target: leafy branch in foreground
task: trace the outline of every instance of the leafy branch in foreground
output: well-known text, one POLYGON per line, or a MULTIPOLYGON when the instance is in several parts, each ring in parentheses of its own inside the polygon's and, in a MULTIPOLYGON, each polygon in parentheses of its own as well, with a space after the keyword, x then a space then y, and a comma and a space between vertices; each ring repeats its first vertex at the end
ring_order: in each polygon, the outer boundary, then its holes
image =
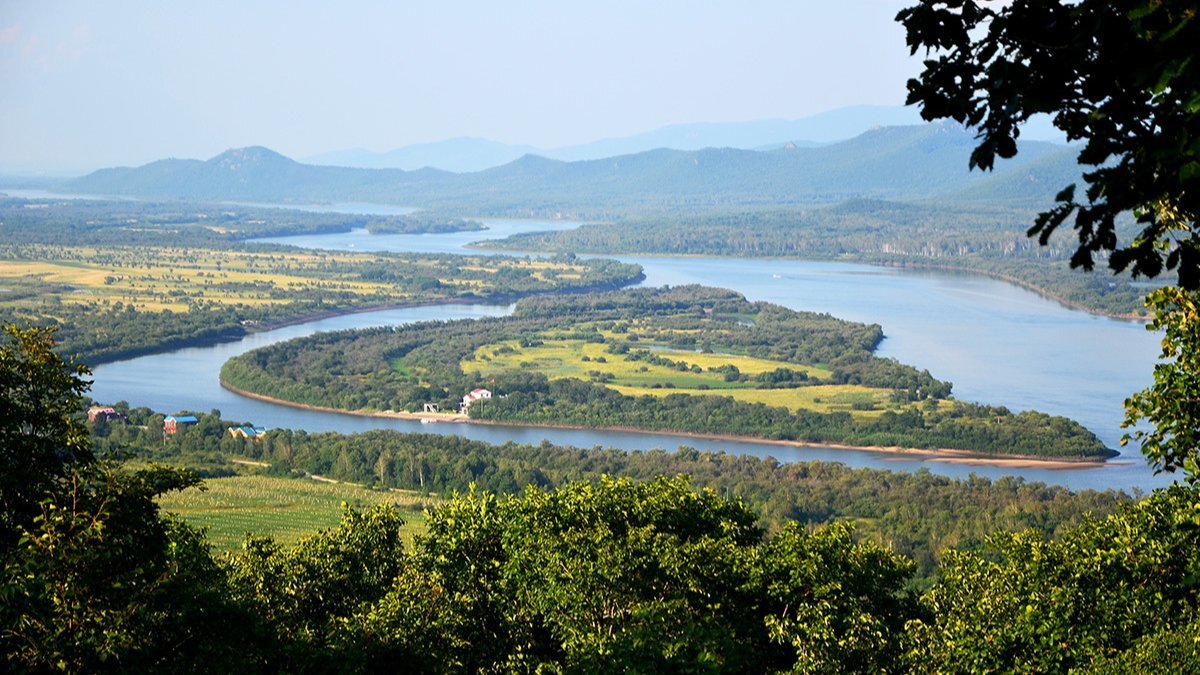
POLYGON ((1144 418, 1153 424, 1153 430, 1135 429, 1123 437, 1122 444, 1131 439, 1141 442, 1143 452, 1159 471, 1171 472, 1183 467, 1191 482, 1200 481, 1196 450, 1200 445, 1200 349, 1200 301, 1196 293, 1173 287, 1167 287, 1151 293, 1146 303, 1155 309, 1155 319, 1149 324, 1148 329, 1165 331, 1162 343, 1161 361, 1154 369, 1154 384, 1126 400, 1126 419, 1121 426, 1130 428, 1144 418))
POLYGON ((1025 0, 993 6, 971 0, 925 0, 899 13, 912 54, 924 49, 929 56, 919 77, 908 81, 908 104, 921 103, 923 119, 950 118, 978 130, 979 143, 969 159, 972 168, 992 169, 996 157, 1009 158, 1016 155, 1020 124, 1039 114, 1052 114, 1054 123, 1072 141, 1083 140, 1079 163, 1096 168, 1084 174, 1084 196, 1078 199, 1074 183, 1059 192, 1056 207, 1040 214, 1029 232, 1043 243, 1073 214, 1079 243, 1071 264, 1090 270, 1097 255, 1108 254, 1111 269, 1154 278, 1165 269, 1177 271, 1179 287, 1200 288, 1200 234, 1194 229, 1200 208, 1200 145, 1195 142, 1200 122, 1200 64, 1195 58, 1195 45, 1200 43, 1200 17, 1192 0, 1086 0, 1072 4, 1051 0, 1025 0), (1135 214, 1142 231, 1123 245, 1117 238, 1117 218, 1130 211, 1135 214))

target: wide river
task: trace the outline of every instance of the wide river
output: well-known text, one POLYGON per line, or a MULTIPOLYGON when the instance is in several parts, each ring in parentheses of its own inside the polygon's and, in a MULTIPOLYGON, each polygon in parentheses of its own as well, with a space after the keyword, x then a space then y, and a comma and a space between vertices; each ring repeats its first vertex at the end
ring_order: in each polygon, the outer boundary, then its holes
MULTIPOLYGON (((878 353, 930 371, 937 378, 952 381, 957 398, 1069 416, 1083 423, 1111 447, 1118 447, 1123 398, 1148 384, 1158 349, 1156 336, 1137 323, 1109 319, 1075 311, 1008 284, 976 276, 914 271, 852 264, 697 257, 678 258, 618 256, 644 266, 647 286, 699 283, 738 290, 749 298, 881 325, 887 335, 878 353)), ((97 400, 147 406, 166 412, 219 409, 227 417, 272 427, 348 432, 382 428, 461 435, 486 442, 553 443, 585 447, 602 446, 636 450, 686 446, 773 457, 781 461, 832 460, 852 465, 911 471, 922 469, 955 477, 1016 475, 1075 488, 1148 489, 1168 483, 1164 476, 1154 476, 1134 448, 1100 468, 1020 469, 969 466, 862 451, 790 448, 766 444, 709 440, 654 434, 412 422, 308 411, 247 399, 219 387, 218 370, 228 358, 257 347, 321 331, 506 314, 512 307, 448 305, 344 315, 253 334, 239 341, 114 362, 96 368, 92 394, 97 400)), ((465 244, 520 232, 575 227, 574 223, 486 219, 487 232, 372 236, 361 230, 342 234, 275 238, 266 241, 316 248, 365 251, 465 252, 465 244)), ((398 213, 400 208, 338 204, 326 210, 398 213)))

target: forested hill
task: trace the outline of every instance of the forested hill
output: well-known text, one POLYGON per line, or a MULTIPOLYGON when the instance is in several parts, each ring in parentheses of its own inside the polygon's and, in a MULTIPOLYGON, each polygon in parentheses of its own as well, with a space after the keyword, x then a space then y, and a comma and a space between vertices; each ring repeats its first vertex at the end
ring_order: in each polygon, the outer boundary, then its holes
POLYGON ((1073 148, 1038 142, 1022 143, 1018 157, 1000 165, 995 173, 968 172, 968 156, 974 144, 973 136, 953 124, 877 128, 847 141, 817 148, 788 147, 767 151, 708 149, 696 151, 658 150, 591 161, 565 162, 529 155, 502 166, 478 172, 458 174, 435 170, 354 169, 300 164, 265 148, 233 149, 209 160, 163 160, 140 167, 105 169, 62 185, 62 189, 75 192, 162 198, 273 201, 364 201, 433 207, 467 208, 479 214, 538 214, 557 213, 593 217, 619 211, 690 207, 828 202, 852 198, 991 200, 1046 200, 1078 174, 1073 148))

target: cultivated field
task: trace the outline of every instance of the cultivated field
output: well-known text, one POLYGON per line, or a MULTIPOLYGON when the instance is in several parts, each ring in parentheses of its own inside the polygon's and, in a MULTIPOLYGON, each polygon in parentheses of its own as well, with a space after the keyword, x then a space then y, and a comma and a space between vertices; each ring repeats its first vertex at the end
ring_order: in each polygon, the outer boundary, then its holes
POLYGON ((437 503, 437 499, 402 491, 374 491, 355 485, 263 476, 237 476, 205 480, 205 490, 194 488, 162 496, 160 503, 162 510, 177 514, 190 524, 208 528, 208 541, 219 551, 237 551, 247 533, 271 537, 282 544, 291 544, 306 536, 338 525, 343 503, 361 511, 379 503, 392 502, 400 507, 407 522, 407 535, 423 532, 425 528, 424 507, 437 503))
POLYGON ((624 394, 664 396, 675 393, 728 396, 740 401, 788 408, 793 411, 846 412, 863 417, 878 416, 886 410, 902 411, 911 404, 892 401, 892 390, 845 384, 811 384, 796 387, 771 389, 759 388, 753 377, 780 369, 802 371, 813 381, 828 380, 831 371, 818 365, 803 365, 733 354, 709 353, 671 349, 640 341, 629 343, 620 335, 605 334, 607 344, 577 339, 558 339, 550 333, 539 336, 541 344, 523 346, 516 341, 486 345, 476 350, 474 358, 461 364, 464 372, 487 375, 507 370, 522 370, 542 373, 551 379, 574 378, 599 382, 624 394), (674 367, 630 358, 625 355, 611 353, 610 345, 620 342, 631 348, 652 350, 653 355, 674 362, 674 367), (726 377, 730 367, 749 378, 732 380, 726 377))
POLYGON ((53 305, 113 306, 118 304, 149 312, 185 312, 195 306, 274 306, 318 298, 342 306, 427 300, 507 288, 513 278, 523 277, 544 284, 579 280, 584 266, 565 262, 513 258, 393 256, 320 251, 270 252, 158 247, 92 247, 31 244, 0 247, 0 284, 5 287, 0 301, 17 308, 38 308, 53 316, 53 305))

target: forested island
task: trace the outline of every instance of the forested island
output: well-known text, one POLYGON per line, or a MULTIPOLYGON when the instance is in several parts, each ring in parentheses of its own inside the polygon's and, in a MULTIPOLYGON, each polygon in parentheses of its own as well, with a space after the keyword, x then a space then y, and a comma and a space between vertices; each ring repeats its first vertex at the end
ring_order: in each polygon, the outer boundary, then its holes
POLYGON ((853 200, 830 206, 733 211, 679 212, 668 215, 634 216, 568 230, 517 234, 504 239, 477 243, 479 248, 554 253, 676 255, 788 258, 868 263, 983 274, 1025 287, 1075 308, 1120 318, 1143 318, 1149 315, 1142 298, 1154 284, 1136 283, 1127 276, 1100 271, 1089 274, 1071 268, 1068 262, 1075 248, 1070 242, 1052 240, 1045 246, 1021 233, 1035 217, 1035 208, 1011 205, 853 200))
MULTIPOLYGON (((158 351, 241 337, 251 330, 332 313, 441 302, 505 302, 534 293, 618 288, 641 279, 641 268, 608 260, 566 258, 536 259, 507 256, 471 256, 309 251, 285 246, 245 243, 245 239, 271 234, 342 231, 357 226, 374 227, 375 220, 357 217, 229 206, 211 207, 113 202, 0 200, 0 321, 60 326, 57 336, 62 352, 96 363, 158 351)), ((410 216, 379 219, 380 227, 401 228, 410 216)))
POLYGON ((486 388, 492 397, 471 403, 466 411, 473 421, 626 428, 858 446, 964 450, 987 454, 1099 460, 1115 454, 1086 429, 1065 418, 951 400, 951 385, 914 368, 871 354, 883 336, 880 328, 748 301, 733 291, 691 286, 532 298, 521 301, 511 317, 324 333, 266 347, 231 359, 222 369, 222 382, 231 387, 291 403, 366 412, 456 408, 466 393, 486 388))
POLYGON ((419 212, 419 213, 393 217, 383 220, 374 220, 367 223, 365 228, 371 235, 394 234, 419 234, 485 230, 486 226, 477 220, 439 216, 434 214, 419 212))

